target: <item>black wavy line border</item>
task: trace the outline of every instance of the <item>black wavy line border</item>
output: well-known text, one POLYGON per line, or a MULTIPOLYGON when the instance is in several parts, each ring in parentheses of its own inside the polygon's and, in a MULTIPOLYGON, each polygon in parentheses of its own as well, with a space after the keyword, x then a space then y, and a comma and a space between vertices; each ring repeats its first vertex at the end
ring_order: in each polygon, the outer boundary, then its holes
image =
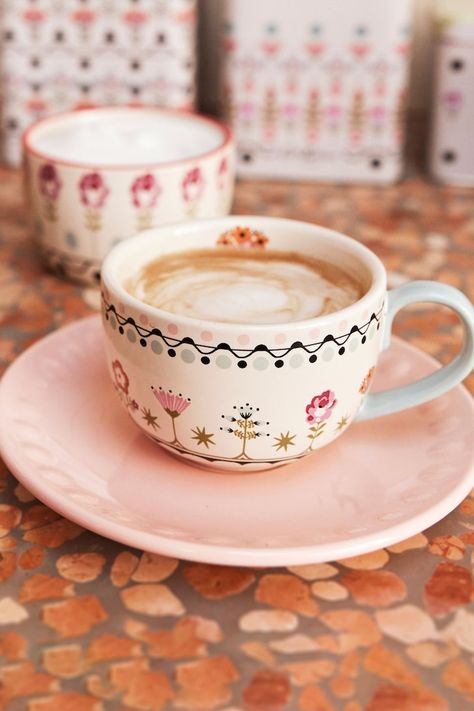
POLYGON ((140 340, 140 346, 146 347, 148 338, 153 337, 160 338, 168 348, 173 350, 183 345, 191 346, 202 356, 209 356, 220 350, 231 354, 239 360, 245 360, 257 353, 266 353, 276 360, 285 358, 288 354, 298 350, 303 350, 310 356, 316 354, 326 343, 333 343, 340 348, 343 348, 351 336, 356 333, 363 337, 361 342, 365 343, 366 334, 373 322, 377 322, 377 329, 379 329, 384 309, 383 305, 377 314, 373 313, 368 321, 360 327, 353 325, 349 332, 340 336, 326 335, 322 341, 304 345, 301 341, 295 341, 288 347, 271 349, 264 344, 259 344, 251 349, 244 349, 234 348, 227 343, 223 342, 213 346, 196 343, 190 336, 179 339, 164 335, 161 330, 156 328, 148 329, 136 323, 133 318, 119 314, 114 304, 107 303, 102 293, 102 302, 105 319, 109 320, 111 312, 115 317, 119 326, 119 332, 123 335, 125 326, 133 326, 140 340))

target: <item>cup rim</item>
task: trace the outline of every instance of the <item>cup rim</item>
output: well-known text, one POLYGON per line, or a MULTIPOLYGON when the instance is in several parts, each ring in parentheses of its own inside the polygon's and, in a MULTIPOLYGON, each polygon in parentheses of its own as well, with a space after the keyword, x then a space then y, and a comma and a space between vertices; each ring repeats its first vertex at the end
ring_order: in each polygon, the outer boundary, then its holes
POLYGON ((243 329, 250 334, 271 334, 285 330, 297 331, 314 327, 337 320, 349 320, 354 312, 372 303, 375 297, 386 291, 386 270, 380 259, 368 248, 353 238, 334 230, 312 223, 284 218, 246 215, 231 215, 223 218, 202 219, 153 228, 123 240, 112 248, 103 261, 101 271, 101 288, 111 289, 121 302, 149 317, 151 321, 159 319, 163 321, 172 320, 185 327, 209 329, 216 331, 225 331, 235 335, 241 333, 243 329), (120 282, 116 271, 125 254, 140 251, 140 246, 152 239, 156 240, 157 235, 167 234, 171 231, 187 234, 218 225, 225 231, 235 226, 239 222, 247 222, 257 229, 268 229, 272 224, 300 230, 318 232, 338 244, 349 248, 368 268, 372 276, 372 282, 369 288, 360 299, 346 307, 331 313, 302 320, 272 324, 252 324, 202 319, 167 311, 147 304, 129 293, 120 282))
POLYGON ((193 164, 216 155, 230 146, 233 142, 233 132, 228 124, 213 117, 193 111, 181 109, 163 108, 150 105, 133 106, 127 105, 119 105, 115 106, 91 106, 60 112, 39 119, 33 123, 23 132, 21 140, 24 155, 33 156, 57 165, 74 168, 83 169, 92 166, 97 170, 106 171, 117 171, 152 170, 167 169, 186 164, 193 164), (104 113, 126 111, 147 112, 171 116, 184 117, 217 127, 222 133, 222 142, 215 148, 195 156, 160 162, 138 163, 109 164, 90 162, 80 162, 58 158, 36 148, 32 144, 32 136, 37 129, 49 124, 59 123, 63 120, 72 117, 78 116, 84 112, 104 113))

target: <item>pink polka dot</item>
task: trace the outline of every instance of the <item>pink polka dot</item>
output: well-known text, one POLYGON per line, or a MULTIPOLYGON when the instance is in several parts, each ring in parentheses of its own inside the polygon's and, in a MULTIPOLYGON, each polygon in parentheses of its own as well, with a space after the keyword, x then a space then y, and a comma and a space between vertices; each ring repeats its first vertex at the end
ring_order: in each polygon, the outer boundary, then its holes
POLYGON ((139 318, 140 322, 144 325, 147 325, 148 323, 148 318, 145 314, 141 314, 139 318))
POLYGON ((314 338, 318 338, 320 334, 320 329, 318 328, 313 328, 309 333, 309 337, 313 339, 314 338))
POLYGON ((282 333, 275 335, 275 343, 280 344, 284 343, 286 340, 286 335, 282 333))
POLYGON ((119 302, 121 303, 118 303, 118 308, 119 312, 123 314, 125 312, 125 308, 123 303, 119 302))
POLYGON ((368 318, 368 311, 366 308, 363 312, 363 318, 368 318))
POLYGON ((341 332, 343 332, 347 330, 348 325, 346 320, 344 320, 340 322, 338 327, 341 332))
POLYGON ((175 335, 178 333, 178 329, 177 325, 173 324, 168 324, 167 329, 170 334, 175 335))
POLYGON ((243 334, 239 336, 238 336, 237 340, 240 345, 246 345, 249 343, 250 339, 248 335, 244 334, 243 334))
POLYGON ((213 337, 211 332, 209 331, 203 331, 201 334, 201 339, 206 342, 208 342, 212 341, 213 337))

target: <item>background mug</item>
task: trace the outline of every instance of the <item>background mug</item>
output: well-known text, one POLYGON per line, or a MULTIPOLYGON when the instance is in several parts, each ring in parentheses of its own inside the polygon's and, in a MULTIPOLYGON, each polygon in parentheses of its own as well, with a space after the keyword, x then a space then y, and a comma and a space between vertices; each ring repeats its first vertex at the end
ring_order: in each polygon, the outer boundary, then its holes
POLYGON ((171 226, 147 231, 116 246, 106 258, 102 270, 102 310, 108 365, 112 380, 124 408, 145 433, 168 451, 203 467, 246 472, 280 466, 308 455, 341 435, 353 421, 372 418, 415 406, 441 395, 462 380, 472 369, 474 358, 474 307, 460 291, 441 283, 423 281, 406 284, 387 293, 385 267, 369 249, 349 237, 312 224, 276 218, 241 216, 171 226), (365 294, 355 303, 337 312, 303 321, 268 325, 225 324, 169 313, 143 303, 125 290, 123 283, 145 264, 163 254, 196 248, 220 248, 223 242, 233 248, 286 250, 335 263, 367 284, 365 294), (381 350, 389 344, 393 318, 400 308, 421 300, 450 306, 460 317, 465 331, 461 352, 449 365, 414 383, 376 394, 367 394, 381 350))

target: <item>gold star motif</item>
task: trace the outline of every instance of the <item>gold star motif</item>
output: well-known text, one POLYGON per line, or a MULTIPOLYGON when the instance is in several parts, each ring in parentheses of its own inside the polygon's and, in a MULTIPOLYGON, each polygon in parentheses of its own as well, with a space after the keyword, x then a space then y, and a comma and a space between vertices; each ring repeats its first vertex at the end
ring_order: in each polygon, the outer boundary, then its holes
POLYGON ((203 444, 208 450, 210 445, 215 445, 215 443, 211 438, 215 435, 212 433, 206 433, 205 427, 201 428, 197 427, 191 431, 194 433, 193 439, 197 440, 197 444, 199 445, 203 444))
POLYGON ((290 435, 288 430, 286 434, 280 433, 280 438, 274 437, 276 442, 272 447, 276 447, 277 451, 283 449, 287 451, 289 446, 295 444, 293 441, 296 435, 290 435))
POLYGON ((150 409, 144 407, 141 409, 142 415, 143 413, 143 418, 148 426, 152 427, 152 429, 156 429, 160 427, 160 426, 157 422, 157 417, 152 414, 150 409))
POLYGON ((349 418, 349 416, 344 416, 338 421, 336 430, 339 431, 340 431, 345 428, 348 424, 349 418))

